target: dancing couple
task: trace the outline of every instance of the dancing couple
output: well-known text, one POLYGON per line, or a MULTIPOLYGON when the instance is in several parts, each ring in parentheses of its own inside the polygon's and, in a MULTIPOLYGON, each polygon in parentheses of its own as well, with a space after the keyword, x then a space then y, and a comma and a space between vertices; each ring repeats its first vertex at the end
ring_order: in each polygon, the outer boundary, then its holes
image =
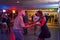
POLYGON ((45 38, 50 38, 50 32, 47 25, 46 24, 47 22, 46 17, 43 16, 42 11, 37 11, 36 17, 37 15, 38 18, 39 19, 33 22, 28 22, 26 26, 24 22, 23 23, 23 18, 25 15, 25 10, 20 10, 17 17, 16 17, 14 22, 13 31, 16 37, 16 40, 24 40, 23 32, 23 28, 27 28, 32 27, 35 25, 41 27, 41 34, 40 32, 39 36, 37 40, 45 40, 45 38), (36 23, 39 22, 41 23, 36 23))

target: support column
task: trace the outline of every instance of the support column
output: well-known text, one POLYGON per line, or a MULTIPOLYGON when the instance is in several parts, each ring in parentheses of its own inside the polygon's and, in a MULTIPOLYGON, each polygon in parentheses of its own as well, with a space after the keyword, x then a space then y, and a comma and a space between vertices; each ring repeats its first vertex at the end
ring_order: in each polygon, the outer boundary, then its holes
POLYGON ((59 14, 59 28, 60 26, 60 2, 59 4, 58 12, 59 14))

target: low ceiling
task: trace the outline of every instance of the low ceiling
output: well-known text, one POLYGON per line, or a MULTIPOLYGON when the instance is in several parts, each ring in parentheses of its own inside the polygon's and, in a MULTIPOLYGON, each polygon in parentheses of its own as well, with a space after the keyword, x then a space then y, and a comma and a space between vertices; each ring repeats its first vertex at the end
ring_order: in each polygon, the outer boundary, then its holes
POLYGON ((22 5, 33 5, 45 3, 50 3, 59 2, 59 0, 1 0, 0 3, 1 6, 2 4, 5 5, 19 5, 17 4, 22 5))
POLYGON ((0 5, 4 5, 13 6, 21 7, 30 8, 34 7, 35 8, 39 8, 43 6, 50 5, 52 4, 54 6, 56 6, 58 4, 59 0, 1 0, 0 3, 0 5), (55 5, 55 4, 56 4, 56 5, 55 5))

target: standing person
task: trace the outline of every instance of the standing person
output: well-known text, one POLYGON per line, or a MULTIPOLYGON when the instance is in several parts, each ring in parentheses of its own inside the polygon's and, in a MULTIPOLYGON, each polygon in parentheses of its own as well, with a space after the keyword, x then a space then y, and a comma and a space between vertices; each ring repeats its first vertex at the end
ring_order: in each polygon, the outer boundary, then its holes
POLYGON ((23 32, 23 28, 28 27, 30 26, 26 25, 26 27, 23 21, 23 17, 25 16, 25 10, 22 10, 18 12, 18 16, 15 18, 14 23, 13 30, 17 40, 24 40, 23 32))
POLYGON ((48 22, 49 18, 49 16, 48 15, 50 14, 47 14, 43 15, 46 17, 46 22, 48 22))
POLYGON ((38 40, 45 40, 45 38, 50 38, 51 34, 50 36, 50 32, 47 25, 46 24, 47 22, 46 17, 43 16, 42 11, 38 11, 37 14, 38 17, 40 17, 38 21, 41 23, 37 23, 36 26, 40 26, 41 28, 41 33, 39 35, 38 40))
MULTIPOLYGON (((39 18, 36 13, 35 16, 33 18, 33 22, 37 21, 39 18)), ((34 25, 34 35, 36 35, 37 27, 38 26, 34 25)))
MULTIPOLYGON (((24 15, 23 20, 25 24, 28 23, 28 14, 26 10, 25 12, 25 17, 24 15)), ((24 28, 24 35, 26 35, 28 33, 27 28, 24 28)))
MULTIPOLYGON (((2 13, 0 13, 0 33, 3 33, 2 13)), ((1 36, 0 36, 1 39, 1 36)), ((2 35, 0 34, 0 35, 2 35)))
POLYGON ((8 15, 4 15, 3 19, 2 20, 3 24, 5 22, 6 23, 8 27, 6 28, 8 28, 7 32, 10 32, 10 17, 8 15))
POLYGON ((2 19, 2 15, 4 15, 0 13, 0 40, 7 40, 7 36, 6 32, 7 28, 7 24, 4 22, 3 24, 2 19))

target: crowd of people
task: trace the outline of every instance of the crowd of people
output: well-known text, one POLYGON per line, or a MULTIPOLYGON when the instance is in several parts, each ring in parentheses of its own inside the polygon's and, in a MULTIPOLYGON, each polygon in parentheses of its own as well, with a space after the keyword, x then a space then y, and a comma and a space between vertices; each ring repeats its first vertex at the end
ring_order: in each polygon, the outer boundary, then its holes
POLYGON ((48 26, 46 24, 48 20, 48 17, 45 17, 45 16, 44 17, 42 11, 37 11, 37 13, 35 15, 32 20, 33 20, 32 22, 28 21, 28 15, 27 12, 25 10, 20 10, 18 11, 18 15, 15 17, 12 29, 10 28, 10 21, 11 20, 9 16, 3 16, 3 18, 2 18, 2 14, 0 14, 0 29, 1 29, 1 33, 3 33, 4 29, 6 30, 7 33, 9 33, 12 32, 14 35, 15 36, 14 38, 11 35, 12 39, 11 40, 24 40, 24 35, 26 35, 28 33, 27 30, 28 28, 30 28, 30 27, 34 27, 34 34, 36 34, 36 29, 38 25, 39 27, 41 27, 41 33, 39 35, 37 40, 45 40, 45 38, 50 38, 51 36, 48 26), (25 34, 23 35, 23 34, 25 34), (3 26, 4 25, 4 26, 3 26))

